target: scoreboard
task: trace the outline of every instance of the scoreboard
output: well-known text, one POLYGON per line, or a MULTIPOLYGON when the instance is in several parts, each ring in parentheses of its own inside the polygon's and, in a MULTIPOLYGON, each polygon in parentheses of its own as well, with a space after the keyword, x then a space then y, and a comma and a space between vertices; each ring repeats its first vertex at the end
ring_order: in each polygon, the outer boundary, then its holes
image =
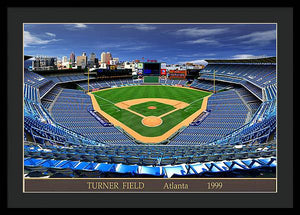
POLYGON ((169 79, 185 79, 187 75, 187 70, 169 70, 169 79))
POLYGON ((146 76, 159 76, 161 72, 161 65, 160 63, 152 62, 146 62, 144 63, 143 64, 143 75, 146 76))

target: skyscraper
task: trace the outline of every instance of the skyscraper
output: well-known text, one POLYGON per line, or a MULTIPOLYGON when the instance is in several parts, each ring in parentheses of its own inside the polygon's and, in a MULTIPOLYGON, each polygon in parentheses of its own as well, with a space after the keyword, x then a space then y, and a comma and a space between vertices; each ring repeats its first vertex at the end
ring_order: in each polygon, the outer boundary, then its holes
POLYGON ((96 54, 92 52, 89 57, 88 62, 88 66, 90 67, 94 67, 96 64, 96 54))
POLYGON ((108 63, 111 59, 112 61, 112 56, 110 52, 107 52, 106 55, 106 60, 108 63))
POLYGON ((104 53, 106 52, 102 52, 101 55, 101 63, 105 63, 109 64, 110 60, 112 60, 112 56, 110 52, 104 53))
POLYGON ((107 53, 103 52, 101 54, 101 63, 105 63, 106 61, 106 54, 107 53))
POLYGON ((68 62, 67 56, 63 56, 62 59, 62 63, 64 63, 68 62))
POLYGON ((89 59, 90 57, 90 61, 95 62, 96 54, 92 52, 92 54, 91 52, 89 59))
POLYGON ((75 54, 72 52, 70 55, 70 63, 73 65, 71 66, 75 66, 75 54))
POLYGON ((87 57, 85 56, 77 56, 77 61, 76 62, 77 66, 82 68, 83 70, 87 65, 87 57))

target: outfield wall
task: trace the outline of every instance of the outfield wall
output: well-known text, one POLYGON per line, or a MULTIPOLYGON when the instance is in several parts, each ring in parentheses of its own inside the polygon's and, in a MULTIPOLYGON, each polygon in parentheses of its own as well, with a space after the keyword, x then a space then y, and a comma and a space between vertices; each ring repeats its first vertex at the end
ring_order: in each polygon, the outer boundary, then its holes
POLYGON ((144 83, 159 83, 159 76, 144 76, 144 83))

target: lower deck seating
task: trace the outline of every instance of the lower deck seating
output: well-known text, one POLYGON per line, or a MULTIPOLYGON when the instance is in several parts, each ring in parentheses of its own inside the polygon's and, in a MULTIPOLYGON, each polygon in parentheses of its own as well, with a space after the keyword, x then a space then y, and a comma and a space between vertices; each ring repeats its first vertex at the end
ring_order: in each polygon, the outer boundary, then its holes
POLYGON ((61 87, 56 85, 56 86, 49 91, 41 100, 42 105, 47 109, 49 109, 50 106, 53 102, 57 96, 62 90, 62 88, 61 87))
POLYGON ((240 95, 246 104, 250 107, 252 115, 253 114, 258 110, 258 109, 262 102, 256 97, 251 93, 249 91, 242 87, 238 87, 234 89, 240 94, 240 95))
POLYGON ((211 142, 221 138, 232 132, 236 129, 242 126, 245 122, 248 110, 234 90, 230 90, 223 92, 217 93, 209 98, 208 103, 207 110, 210 110, 210 112, 206 118, 197 126, 189 126, 173 139, 171 140, 170 145, 180 145, 201 144, 211 142))
POLYGON ((63 89, 53 106, 51 114, 57 123, 58 123, 87 137, 93 140, 110 144, 135 144, 131 139, 114 127, 105 127, 88 112, 88 108, 92 105, 91 98, 82 91, 76 90, 67 89, 63 89))
POLYGON ((141 165, 162 166, 166 165, 167 159, 171 159, 167 164, 171 165, 178 164, 200 162, 195 159, 195 157, 202 157, 202 162, 217 161, 223 156, 231 155, 231 158, 226 159, 231 160, 236 159, 244 153, 258 153, 258 156, 266 156, 265 153, 272 155, 276 146, 275 142, 269 142, 267 143, 254 144, 235 146, 230 145, 216 146, 211 146, 207 145, 199 146, 173 146, 169 145, 145 146, 140 145, 112 146, 79 146, 65 147, 53 145, 39 145, 32 143, 25 144, 25 157, 34 157, 38 158, 59 160, 63 157, 66 157, 74 161, 84 161, 104 163, 117 163, 141 165), (219 158, 211 157, 217 155, 221 156, 219 158), (187 158, 184 161, 183 158, 187 158))
POLYGON ((226 174, 231 177, 235 175, 240 178, 241 174, 241 170, 253 171, 275 171, 277 164, 276 157, 256 157, 258 158, 246 159, 239 159, 227 161, 209 162, 180 165, 152 166, 145 166, 121 164, 113 164, 92 162, 80 161, 58 160, 49 159, 29 158, 24 158, 24 169, 25 177, 73 178, 92 178, 115 177, 151 177, 174 178, 185 176, 200 177, 217 177, 224 176, 226 174), (235 169, 239 171, 239 174, 234 174, 235 169))

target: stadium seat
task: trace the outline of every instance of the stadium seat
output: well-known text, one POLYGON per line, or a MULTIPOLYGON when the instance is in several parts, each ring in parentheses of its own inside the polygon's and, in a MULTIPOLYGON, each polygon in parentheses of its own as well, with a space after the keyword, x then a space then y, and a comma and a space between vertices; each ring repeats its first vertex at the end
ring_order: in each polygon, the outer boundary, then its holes
POLYGON ((111 160, 113 163, 117 163, 126 164, 127 163, 125 158, 120 156, 113 156, 112 155, 111 160))
POLYGON ((136 165, 140 164, 140 158, 138 157, 128 157, 126 158, 127 164, 131 165, 134 164, 138 164, 136 165))
POLYGON ((111 164, 101 163, 97 168, 96 166, 96 170, 98 170, 103 173, 108 172, 115 172, 116 166, 116 164, 111 164))
POLYGON ((154 166, 158 164, 158 160, 155 158, 151 158, 147 157, 149 158, 143 158, 141 159, 142 165, 149 166, 149 165, 153 165, 154 166))
POLYGON ((159 164, 163 166, 166 165, 171 165, 175 163, 175 159, 173 158, 164 158, 162 159, 161 159, 159 164))
POLYGON ((48 170, 51 174, 50 173, 50 178, 73 178, 74 176, 73 171, 72 169, 64 168, 48 168, 48 170))
POLYGON ((175 160, 175 164, 174 162, 175 166, 176 164, 180 164, 189 163, 189 161, 192 159, 189 157, 179 157, 175 160))
POLYGON ((165 176, 169 178, 179 176, 183 176, 187 174, 187 169, 183 166, 179 165, 177 166, 164 166, 163 169, 165 173, 165 176))
POLYGON ((138 165, 127 165, 119 164, 116 168, 116 173, 120 173, 124 174, 129 173, 133 175, 138 173, 138 165))
POLYGON ((80 160, 82 161, 89 162, 95 161, 93 160, 95 159, 93 155, 85 154, 84 154, 80 156, 80 160))

